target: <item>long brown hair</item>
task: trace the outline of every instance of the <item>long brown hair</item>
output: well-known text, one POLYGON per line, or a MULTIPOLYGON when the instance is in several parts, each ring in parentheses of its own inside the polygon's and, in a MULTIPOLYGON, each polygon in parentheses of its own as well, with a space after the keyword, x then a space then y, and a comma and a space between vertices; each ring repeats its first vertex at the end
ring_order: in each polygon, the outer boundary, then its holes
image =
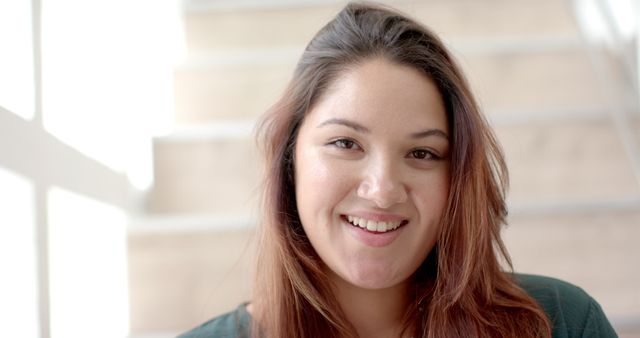
POLYGON ((500 229, 506 218, 505 193, 508 177, 501 149, 479 108, 460 69, 437 36, 428 29, 395 10, 377 5, 352 3, 348 5, 311 40, 301 57, 290 83, 283 96, 267 113, 259 126, 258 141, 266 157, 263 205, 264 216, 259 230, 253 300, 255 307, 253 333, 272 337, 358 337, 355 329, 346 318, 331 290, 325 268, 306 236, 297 213, 294 183, 294 147, 299 128, 305 116, 336 77, 349 68, 376 57, 418 69, 435 82, 445 104, 452 140, 450 193, 442 221, 443 227, 435 247, 413 277, 412 305, 406 311, 405 331, 417 337, 550 337, 550 324, 540 306, 520 288, 509 273, 504 272, 499 260, 511 271, 511 262, 500 236, 500 229))

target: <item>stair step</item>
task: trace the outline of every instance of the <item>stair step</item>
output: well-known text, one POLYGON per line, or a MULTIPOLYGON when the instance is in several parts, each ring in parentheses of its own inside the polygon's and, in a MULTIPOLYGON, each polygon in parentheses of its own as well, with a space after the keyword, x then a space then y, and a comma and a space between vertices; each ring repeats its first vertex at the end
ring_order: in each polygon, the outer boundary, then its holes
MULTIPOLYGON (((315 33, 337 14, 345 4, 341 2, 293 6, 262 6, 231 8, 216 7, 213 1, 207 9, 188 8, 185 17, 185 30, 187 49, 192 52, 223 48, 268 48, 276 46, 305 46, 315 33)), ((579 31, 569 8, 570 4, 564 1, 546 0, 533 2, 501 0, 480 1, 461 0, 457 1, 435 0, 427 2, 405 1, 395 1, 389 2, 392 6, 411 15, 448 39, 475 37, 520 37, 569 35, 578 37, 579 31)))
MULTIPOLYGON (((214 316, 233 309, 240 303, 250 299, 250 265, 253 252, 253 229, 216 231, 208 230, 169 233, 137 232, 129 234, 128 245, 131 304, 131 334, 166 331, 182 332, 214 316)), ((563 279, 583 288, 598 300, 613 323, 623 325, 625 320, 637 324, 640 317, 640 296, 636 284, 640 277, 640 270, 633 268, 640 259, 640 247, 636 243, 640 235, 640 205, 633 210, 608 212, 603 211, 546 215, 530 215, 510 216, 509 225, 504 231, 504 238, 517 272, 540 274, 563 279)))
POLYGON ((222 64, 203 67, 195 67, 177 68, 174 73, 175 107, 175 119, 177 124, 192 124, 205 123, 225 118, 254 118, 260 115, 276 102, 283 91, 293 72, 294 62, 287 64, 277 62, 272 64, 240 64, 226 65, 222 64))
MULTIPOLYGON (((525 107, 529 110, 541 110, 575 108, 588 109, 605 109, 610 103, 625 104, 629 101, 625 96, 627 92, 622 86, 623 81, 607 84, 614 97, 608 97, 603 89, 603 85, 596 75, 588 56, 584 50, 543 50, 526 53, 479 54, 460 57, 461 64, 469 78, 477 97, 486 111, 513 112, 525 107)), ((212 62, 178 68, 175 73, 175 106, 177 123, 185 124, 204 123, 226 118, 250 118, 258 116, 274 104, 282 93, 295 67, 295 59, 280 60, 272 58, 266 62, 212 62)), ((228 59, 228 55, 221 58, 228 59)))
MULTIPOLYGON (((579 107, 588 109, 601 108, 614 104, 625 105, 628 101, 625 95, 624 80, 605 84, 613 87, 610 92, 616 95, 608 98, 603 89, 604 85, 595 72, 588 54, 584 49, 551 51, 544 50, 518 54, 506 53, 463 56, 459 58, 463 68, 469 79, 477 98, 486 111, 509 113, 525 107, 529 110, 543 110, 579 107)), ((614 62, 607 58, 603 58, 610 63, 614 62)))
POLYGON ((514 269, 519 272, 548 275, 568 281, 580 286, 597 299, 610 319, 636 317, 636 326, 640 317, 640 294, 637 283, 640 279, 640 269, 634 268, 640 260, 640 247, 636 244, 640 236, 640 204, 637 204, 635 210, 611 212, 586 212, 577 214, 531 215, 514 216, 509 219, 510 224, 504 231, 504 239, 513 259, 514 269))
POLYGON ((495 127, 496 132, 505 152, 511 180, 509 198, 511 202, 519 204, 535 203, 539 201, 550 203, 574 200, 582 201, 627 198, 634 198, 640 195, 640 185, 636 178, 620 138, 611 122, 606 119, 600 121, 594 120, 539 121, 520 125, 508 125, 495 127))
POLYGON ((149 198, 149 211, 153 213, 214 213, 225 215, 252 214, 255 210, 260 197, 259 182, 259 174, 262 161, 258 155, 253 140, 247 136, 238 138, 189 139, 172 142, 156 139, 154 145, 154 171, 155 183, 149 198))
MULTIPOLYGON (((640 196, 640 185, 636 179, 629 159, 613 125, 606 116, 599 119, 569 119, 539 120, 524 124, 507 124, 495 126, 496 133, 505 151, 511 179, 509 198, 511 204, 520 206, 574 202, 579 203, 597 203, 609 200, 632 200, 640 196)), ((259 188, 261 161, 252 139, 247 136, 235 138, 173 138, 157 139, 154 147, 155 169, 155 185, 150 198, 150 211, 158 213, 208 213, 234 215, 241 214, 255 214, 260 193, 259 188)))
POLYGON ((250 290, 250 262, 252 250, 251 230, 237 230, 215 231, 206 230, 180 233, 173 232, 169 233, 137 232, 129 233, 128 242, 128 261, 130 308, 130 329, 132 335, 153 332, 183 332, 200 324, 217 314, 234 309, 240 302, 249 300, 250 290))

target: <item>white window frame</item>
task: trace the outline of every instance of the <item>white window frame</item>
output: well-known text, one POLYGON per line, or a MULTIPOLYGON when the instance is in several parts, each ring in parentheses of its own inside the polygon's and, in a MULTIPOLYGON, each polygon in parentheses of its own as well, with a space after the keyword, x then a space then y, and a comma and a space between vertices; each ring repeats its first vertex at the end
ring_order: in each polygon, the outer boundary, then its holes
POLYGON ((0 101, 0 166, 23 176, 33 181, 35 197, 34 203, 37 243, 37 274, 40 338, 50 338, 49 288, 47 202, 47 192, 50 187, 55 186, 127 211, 127 197, 132 190, 126 175, 115 171, 101 163, 86 156, 55 138, 44 129, 42 121, 41 40, 41 0, 32 0, 33 48, 33 62, 35 111, 33 119, 27 121, 2 107, 0 101))

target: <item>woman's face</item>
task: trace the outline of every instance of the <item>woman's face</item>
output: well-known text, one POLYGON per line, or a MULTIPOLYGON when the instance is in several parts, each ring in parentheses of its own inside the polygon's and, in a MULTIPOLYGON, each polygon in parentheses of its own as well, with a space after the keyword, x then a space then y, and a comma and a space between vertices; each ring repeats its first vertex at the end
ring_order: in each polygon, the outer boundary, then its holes
POLYGON ((381 59, 373 59, 352 68, 337 79, 305 118, 296 140, 295 159, 296 200, 303 227, 313 247, 330 270, 331 275, 358 287, 369 289, 379 289, 395 286, 407 280, 423 261, 433 247, 440 230, 440 220, 448 197, 450 180, 448 128, 444 105, 435 84, 418 70, 381 59))

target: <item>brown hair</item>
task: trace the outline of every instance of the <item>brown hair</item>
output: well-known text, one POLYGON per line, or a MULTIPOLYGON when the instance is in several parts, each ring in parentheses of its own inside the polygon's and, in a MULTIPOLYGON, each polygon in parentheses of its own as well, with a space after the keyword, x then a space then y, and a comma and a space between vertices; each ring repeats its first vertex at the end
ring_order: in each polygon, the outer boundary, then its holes
POLYGON ((348 68, 377 57, 420 70, 436 83, 445 105, 452 136, 451 178, 448 202, 443 214, 441 234, 433 250, 412 278, 415 287, 414 304, 405 315, 405 331, 417 337, 550 337, 550 324, 540 306, 517 285, 511 274, 503 272, 499 260, 503 260, 507 269, 512 270, 510 259, 500 236, 500 229, 506 218, 505 194, 507 173, 501 150, 489 126, 481 114, 464 76, 443 44, 430 30, 394 10, 377 5, 352 3, 348 5, 312 39, 305 50, 295 70, 293 78, 283 96, 267 113, 259 127, 258 141, 266 156, 263 204, 264 219, 259 231, 253 301, 255 305, 254 332, 271 337, 358 337, 355 329, 347 320, 331 290, 324 266, 306 236, 297 213, 294 183, 294 147, 299 128, 306 114, 334 80, 348 68))

